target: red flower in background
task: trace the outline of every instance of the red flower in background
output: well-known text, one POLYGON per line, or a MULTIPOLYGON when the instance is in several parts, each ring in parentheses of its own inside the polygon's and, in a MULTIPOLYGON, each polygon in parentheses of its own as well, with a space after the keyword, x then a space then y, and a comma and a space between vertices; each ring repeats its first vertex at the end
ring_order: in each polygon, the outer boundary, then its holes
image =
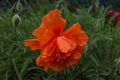
POLYGON ((113 16, 116 12, 115 10, 110 10, 108 11, 107 12, 108 17, 109 16, 113 16))
POLYGON ((110 10, 108 11, 107 12, 107 16, 115 16, 114 19, 115 22, 119 22, 120 20, 120 12, 118 12, 114 10, 110 10))
POLYGON ((58 9, 53 9, 55 10, 50 11, 47 15, 43 16, 41 25, 35 30, 33 31, 33 35, 37 38, 35 39, 25 40, 24 43, 25 45, 30 47, 33 50, 41 50, 41 52, 37 59, 36 60, 36 65, 39 66, 44 66, 45 71, 49 70, 47 69, 49 68, 56 71, 60 71, 64 69, 66 67, 73 66, 71 65, 76 65, 81 57, 84 50, 84 46, 85 46, 89 39, 85 32, 81 29, 81 27, 79 23, 72 25, 70 28, 63 32, 64 28, 66 24, 66 21, 62 18, 60 13, 58 9))
POLYGON ((114 21, 119 22, 120 20, 120 13, 117 13, 114 19, 114 21))

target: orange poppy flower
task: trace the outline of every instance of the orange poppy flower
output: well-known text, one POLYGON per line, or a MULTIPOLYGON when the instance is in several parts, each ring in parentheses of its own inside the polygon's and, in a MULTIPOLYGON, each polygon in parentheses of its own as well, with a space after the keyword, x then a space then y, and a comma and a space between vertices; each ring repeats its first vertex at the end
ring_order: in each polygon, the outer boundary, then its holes
POLYGON ((85 32, 82 29, 81 31, 81 27, 79 23, 73 25, 68 29, 65 31, 63 31, 66 24, 66 20, 64 20, 61 16, 60 11, 58 9, 54 9, 54 10, 49 11, 47 15, 43 16, 41 25, 36 29, 33 31, 33 35, 37 38, 35 39, 25 40, 24 42, 25 46, 29 46, 32 50, 41 50, 41 52, 37 59, 36 60, 36 65, 39 66, 44 66, 45 71, 47 71, 49 68, 55 71, 60 71, 64 69, 66 67, 72 66, 77 64, 79 59, 81 58, 82 54, 83 50, 84 52, 84 47, 86 43, 87 43, 89 39, 85 32))

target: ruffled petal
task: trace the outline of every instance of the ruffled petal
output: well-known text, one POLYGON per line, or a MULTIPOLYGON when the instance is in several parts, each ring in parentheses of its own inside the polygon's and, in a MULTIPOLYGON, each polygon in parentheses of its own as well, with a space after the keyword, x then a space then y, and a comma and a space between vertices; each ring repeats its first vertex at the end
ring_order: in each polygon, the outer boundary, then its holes
POLYGON ((74 41, 67 38, 63 36, 61 36, 57 38, 57 45, 61 52, 66 53, 69 51, 71 51, 75 49, 77 45, 74 41))
POLYGON ((81 48, 81 46, 77 46, 77 48, 70 53, 72 54, 69 58, 68 56, 67 63, 67 67, 74 65, 77 65, 78 62, 81 57, 84 50, 84 49, 83 45, 81 48))
POLYGON ((85 32, 82 30, 81 31, 81 27, 80 24, 74 24, 74 25, 62 33, 62 35, 72 39, 80 46, 84 46, 88 41, 89 39, 85 32))
MULTIPOLYGON (((66 63, 62 63, 54 61, 50 62, 52 61, 47 62, 47 63, 43 61, 45 60, 42 60, 40 56, 35 60, 41 61, 38 66, 43 66, 45 71, 47 72, 49 68, 55 71, 59 71, 58 72, 62 70, 66 67, 66 63)), ((64 62, 65 62, 65 61, 64 60, 64 62)))
POLYGON ((52 32, 47 30, 44 29, 46 28, 40 27, 34 31, 33 34, 34 35, 35 35, 40 42, 40 47, 42 47, 46 44, 53 38, 57 35, 52 32))
POLYGON ((32 50, 40 50, 41 48, 40 49, 40 44, 38 40, 36 39, 31 39, 29 40, 24 40, 24 42, 25 46, 29 46, 31 49, 32 50))
POLYGON ((60 11, 58 9, 54 9, 54 10, 49 11, 47 15, 43 16, 42 21, 42 25, 41 26, 45 27, 45 29, 51 30, 53 32, 57 35, 59 35, 61 32, 62 34, 62 32, 64 29, 66 22, 61 16, 60 11))
POLYGON ((51 42, 50 44, 49 42, 49 45, 44 46, 42 50, 41 51, 40 55, 39 56, 36 60, 36 65, 39 66, 44 66, 44 67, 46 71, 48 67, 47 66, 49 62, 49 61, 53 61, 55 57, 54 56, 54 52, 56 49, 56 45, 55 47, 56 43, 56 39, 52 39, 51 42))
MULTIPOLYGON (((47 30, 45 30, 44 34, 43 34, 38 38, 40 42, 40 46, 42 47, 46 45, 48 43, 51 43, 51 41, 54 37, 55 38, 56 35, 52 32, 47 30)), ((49 45, 50 44, 48 44, 48 45, 49 45)))
POLYGON ((33 31, 32 35, 33 35, 38 38, 39 38, 44 34, 45 30, 46 29, 42 26, 39 26, 38 28, 33 31))
POLYGON ((41 58, 41 55, 39 55, 36 60, 36 65, 39 66, 43 66, 45 71, 47 72, 48 70, 48 66, 46 65, 48 65, 45 61, 44 63, 44 59, 41 58))
MULTIPOLYGON (((49 66, 49 68, 53 70, 58 72, 62 70, 66 67, 66 63, 62 63, 54 61, 55 62, 52 62, 49 66)), ((64 62, 65 62, 65 61, 64 60, 64 62)))

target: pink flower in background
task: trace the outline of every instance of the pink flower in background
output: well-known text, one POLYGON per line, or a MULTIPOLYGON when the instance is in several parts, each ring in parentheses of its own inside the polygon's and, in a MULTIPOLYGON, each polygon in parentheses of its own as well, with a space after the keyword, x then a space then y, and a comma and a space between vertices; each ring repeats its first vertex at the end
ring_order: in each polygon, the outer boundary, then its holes
POLYGON ((117 14, 114 19, 115 22, 119 22, 120 20, 120 13, 117 13, 117 14))
POLYGON ((120 20, 120 12, 118 12, 114 10, 108 10, 107 12, 107 16, 114 16, 114 19, 112 19, 116 22, 119 22, 120 20))
POLYGON ((109 16, 113 16, 116 12, 115 10, 110 10, 108 11, 107 12, 108 17, 109 16))

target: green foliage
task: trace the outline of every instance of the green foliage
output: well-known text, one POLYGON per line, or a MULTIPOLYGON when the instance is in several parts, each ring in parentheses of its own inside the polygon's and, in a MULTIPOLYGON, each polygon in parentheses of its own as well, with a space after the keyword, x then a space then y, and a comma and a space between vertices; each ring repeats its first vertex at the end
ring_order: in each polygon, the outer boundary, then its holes
POLYGON ((88 44, 86 45, 85 50, 82 57, 79 61, 78 65, 67 68, 64 70, 60 72, 55 72, 51 70, 50 69, 47 73, 43 71, 43 67, 39 67, 35 65, 35 60, 39 54, 41 52, 37 51, 33 51, 31 50, 27 47, 25 47, 23 42, 26 38, 27 39, 33 38, 32 34, 33 30, 39 26, 41 21, 42 16, 48 12, 50 10, 55 8, 57 3, 58 2, 52 3, 47 3, 50 6, 46 7, 46 3, 41 3, 39 5, 37 1, 35 6, 34 4, 34 6, 35 10, 31 10, 31 9, 25 12, 23 11, 19 14, 21 18, 21 23, 20 25, 16 27, 16 31, 15 33, 15 28, 12 24, 11 20, 13 16, 13 9, 11 9, 6 12, 0 11, 0 63, 0 80, 119 80, 120 78, 120 67, 119 63, 120 51, 120 39, 119 41, 120 32, 119 34, 120 28, 120 23, 115 24, 112 20, 112 18, 108 19, 107 20, 106 13, 106 12, 108 8, 101 7, 98 11, 98 13, 89 13, 87 12, 87 8, 80 7, 80 9, 78 9, 76 13, 73 13, 68 10, 66 6, 57 6, 57 8, 60 8, 62 15, 66 20, 67 22, 67 26, 66 28, 70 27, 73 23, 80 22, 81 24, 81 28, 85 30, 89 36, 90 39, 88 44), (118 61, 118 63, 115 62, 118 61))

